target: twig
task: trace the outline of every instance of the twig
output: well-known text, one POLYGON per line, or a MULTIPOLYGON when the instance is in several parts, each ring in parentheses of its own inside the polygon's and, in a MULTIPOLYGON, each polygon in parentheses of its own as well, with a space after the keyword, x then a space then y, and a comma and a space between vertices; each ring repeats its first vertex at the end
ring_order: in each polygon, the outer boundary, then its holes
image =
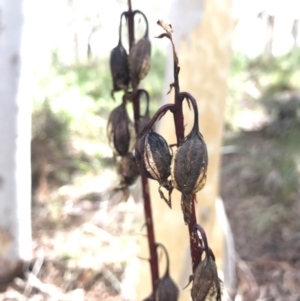
MULTIPOLYGON (((38 274, 41 268, 44 261, 44 251, 42 250, 40 250, 36 260, 33 267, 32 272, 31 274, 37 277, 38 274)), ((32 290, 32 286, 30 285, 28 279, 27 281, 24 290, 23 295, 28 299, 30 294, 32 290)))
POLYGON ((27 277, 27 282, 31 287, 36 289, 42 293, 47 295, 54 299, 55 300, 67 300, 71 299, 66 297, 68 296, 62 293, 60 288, 55 286, 55 285, 50 284, 46 284, 39 280, 34 274, 30 273, 25 273, 26 279, 27 277))
POLYGON ((105 279, 109 282, 114 289, 116 293, 120 294, 121 292, 121 284, 120 282, 112 272, 108 269, 102 266, 101 273, 105 279))

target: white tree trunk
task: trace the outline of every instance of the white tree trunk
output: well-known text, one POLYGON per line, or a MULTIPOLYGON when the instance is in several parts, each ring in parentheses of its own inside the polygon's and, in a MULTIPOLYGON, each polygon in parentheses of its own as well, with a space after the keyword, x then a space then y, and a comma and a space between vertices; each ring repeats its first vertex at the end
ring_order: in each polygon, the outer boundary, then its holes
POLYGON ((13 277, 22 268, 22 261, 30 259, 31 255, 31 183, 30 160, 31 118, 30 75, 28 67, 27 54, 28 45, 23 43, 23 0, 0 0, 0 283, 10 281, 13 277))

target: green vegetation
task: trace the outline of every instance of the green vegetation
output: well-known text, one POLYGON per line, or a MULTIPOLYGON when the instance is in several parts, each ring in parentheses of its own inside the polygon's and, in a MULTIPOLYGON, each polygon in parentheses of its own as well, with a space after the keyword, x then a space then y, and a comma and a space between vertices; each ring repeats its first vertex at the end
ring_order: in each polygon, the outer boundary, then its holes
POLYGON ((240 181, 236 178, 245 173, 249 178, 247 186, 243 188, 249 200, 259 208, 253 225, 260 231, 268 230, 272 226, 286 218, 287 214, 295 205, 300 196, 300 156, 299 152, 300 138, 300 49, 296 48, 292 52, 281 57, 260 57, 251 60, 240 54, 234 54, 232 65, 230 83, 230 93, 226 115, 226 132, 225 145, 236 145, 238 151, 237 160, 226 167, 222 172, 236 174, 235 181, 240 181), (249 111, 259 113, 263 121, 260 125, 250 129, 241 129, 236 123, 236 117, 244 111, 249 111))

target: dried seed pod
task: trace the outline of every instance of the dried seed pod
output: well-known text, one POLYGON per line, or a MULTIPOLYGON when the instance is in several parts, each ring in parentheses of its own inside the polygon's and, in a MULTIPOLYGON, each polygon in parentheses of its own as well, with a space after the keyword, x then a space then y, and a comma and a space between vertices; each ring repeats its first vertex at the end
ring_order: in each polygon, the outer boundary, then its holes
POLYGON ((135 182, 139 175, 139 171, 136 163, 134 155, 131 153, 127 153, 125 156, 121 157, 118 168, 118 172, 119 174, 122 178, 122 182, 125 186, 129 186, 135 183, 135 182))
POLYGON ((193 283, 191 292, 192 300, 195 301, 206 301, 210 300, 213 301, 221 301, 221 296, 220 281, 218 277, 216 264, 215 263, 211 256, 206 257, 206 258, 198 264, 197 268, 195 269, 193 283))
POLYGON ((123 90, 127 91, 128 87, 130 81, 128 63, 128 56, 126 51, 122 44, 122 18, 124 14, 125 13, 123 13, 120 18, 119 33, 119 41, 117 46, 111 51, 110 60, 110 66, 113 83, 112 97, 115 91, 123 90))
POLYGON ((179 147, 173 157, 171 168, 171 177, 172 185, 182 193, 182 208, 185 222, 189 224, 190 216, 190 209, 191 195, 197 192, 203 188, 206 182, 206 176, 208 161, 207 147, 199 130, 198 117, 198 111, 196 103, 194 105, 194 124, 192 129, 188 136, 184 140, 179 147))
POLYGON ((110 147, 113 149, 114 155, 124 156, 133 149, 136 139, 136 134, 134 126, 128 115, 126 108, 125 102, 123 99, 123 103, 112 111, 109 117, 107 128, 107 133, 110 147))
POLYGON ((141 174, 145 175, 147 177, 158 181, 160 185, 166 188, 169 192, 169 200, 166 199, 160 189, 159 190, 161 196, 167 203, 171 208, 170 194, 172 190, 172 187, 168 178, 170 175, 170 166, 172 157, 170 152, 169 147, 165 139, 160 135, 151 131, 147 132, 138 139, 136 143, 135 149, 135 153, 137 164, 141 174))
POLYGON ((145 90, 139 90, 139 93, 144 93, 146 97, 146 110, 144 115, 140 118, 138 126, 138 134, 139 134, 143 131, 144 127, 148 124, 150 120, 149 109, 149 95, 147 91, 145 90))
POLYGON ((142 14, 146 22, 146 31, 144 37, 137 42, 131 49, 129 54, 128 59, 129 72, 132 83, 133 90, 135 90, 139 84, 140 80, 142 80, 148 73, 150 69, 151 63, 150 59, 151 53, 151 44, 148 37, 148 22, 146 17, 142 12, 136 11, 142 14))
POLYGON ((164 250, 166 257, 166 270, 164 276, 160 278, 157 284, 155 292, 155 300, 158 301, 177 301, 178 299, 179 294, 179 290, 177 286, 173 280, 171 278, 169 274, 169 256, 167 251, 165 247, 161 244, 156 244, 156 247, 160 247, 164 250))
POLYGON ((199 263, 194 272, 193 279, 193 283, 191 292, 192 300, 195 301, 221 301, 221 290, 220 281, 217 273, 217 269, 214 258, 214 255, 212 251, 208 246, 206 235, 204 230, 200 225, 195 225, 194 228, 200 231, 202 238, 202 242, 204 243, 205 259, 199 263))

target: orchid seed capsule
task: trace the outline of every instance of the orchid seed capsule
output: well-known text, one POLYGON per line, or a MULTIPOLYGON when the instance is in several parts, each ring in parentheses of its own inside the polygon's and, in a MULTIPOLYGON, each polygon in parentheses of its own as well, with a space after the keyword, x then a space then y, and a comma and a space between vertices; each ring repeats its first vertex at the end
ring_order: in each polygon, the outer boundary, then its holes
POLYGON ((191 291, 191 296, 193 301, 204 301, 208 300, 215 301, 221 301, 221 296, 220 281, 218 277, 216 264, 212 257, 206 255, 205 259, 199 263, 195 270, 193 279, 193 283, 191 291))
POLYGON ((182 197, 181 204, 184 217, 185 223, 189 223, 191 211, 191 195, 197 192, 203 188, 206 182, 206 177, 208 161, 207 147, 202 135, 199 130, 198 117, 198 110, 195 103, 194 110, 194 124, 191 131, 181 144, 173 156, 171 168, 171 177, 172 185, 182 193, 182 197))
MULTIPOLYGON (((168 178, 170 175, 170 166, 172 158, 168 145, 166 141, 162 136, 157 133, 150 131, 141 136, 137 141, 135 148, 135 153, 137 164, 141 174, 145 175, 147 177, 158 181, 160 185, 164 187, 169 191, 169 195, 172 188, 170 182, 168 178)), ((159 187, 160 196, 166 201, 169 206, 171 206, 171 201, 166 199, 163 195, 159 187)))
POLYGON ((193 277, 193 283, 191 291, 191 296, 193 301, 209 301, 207 300, 216 301, 221 301, 221 289, 220 282, 217 271, 217 267, 215 261, 215 257, 211 249, 209 248, 206 235, 204 229, 198 225, 194 225, 194 229, 200 230, 201 236, 201 242, 205 252, 205 259, 199 263, 195 269, 193 277))
POLYGON ((107 128, 107 134, 109 142, 110 147, 113 149, 114 155, 125 156, 129 152, 133 150, 136 139, 136 135, 135 130, 133 123, 130 119, 127 112, 124 100, 123 103, 112 111, 109 117, 107 128))
POLYGON ((123 90, 127 91, 130 80, 128 64, 128 55, 125 49, 122 44, 122 21, 123 13, 120 18, 119 33, 119 41, 117 46, 111 51, 110 60, 110 67, 113 83, 112 97, 115 91, 123 90))
POLYGON ((168 253, 166 249, 163 245, 158 243, 157 245, 156 243, 156 247, 160 247, 164 250, 166 257, 166 270, 164 276, 160 278, 157 284, 155 291, 155 300, 158 301, 177 301, 178 299, 179 294, 179 290, 177 286, 170 276, 169 271, 169 257, 168 253))
POLYGON ((148 37, 148 22, 146 16, 142 14, 146 22, 146 31, 144 37, 137 42, 131 49, 128 58, 128 62, 129 72, 132 83, 133 90, 135 90, 139 84, 140 80, 142 80, 148 73, 150 69, 151 63, 150 57, 151 55, 151 44, 148 37))

